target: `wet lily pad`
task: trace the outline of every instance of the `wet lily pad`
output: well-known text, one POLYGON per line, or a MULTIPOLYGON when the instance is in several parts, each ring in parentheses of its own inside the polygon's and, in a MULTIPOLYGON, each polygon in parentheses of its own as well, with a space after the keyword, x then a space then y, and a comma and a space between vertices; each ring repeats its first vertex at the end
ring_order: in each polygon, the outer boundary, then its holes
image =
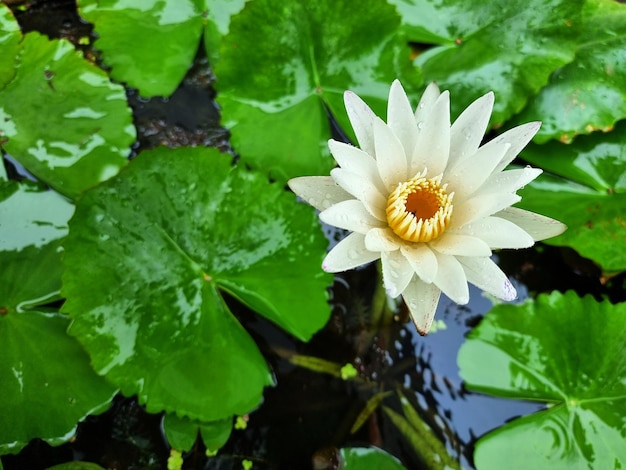
POLYGON ((231 313, 223 295, 238 299, 298 338, 306 341, 328 321, 329 313, 325 290, 332 277, 319 269, 326 244, 311 209, 295 203, 295 197, 278 184, 269 184, 264 176, 230 165, 230 158, 214 149, 195 148, 161 149, 141 153, 120 175, 83 194, 71 223, 64 260, 66 266, 63 289, 67 301, 63 308, 74 319, 69 332, 78 338, 91 355, 94 368, 129 395, 137 394, 150 413, 163 410, 204 422, 216 421, 248 412, 259 404, 265 386, 273 383, 271 373, 254 342, 231 313))
POLYGON ((442 89, 449 89, 455 98, 452 102, 452 116, 456 115, 477 97, 493 90, 497 95, 491 124, 501 124, 524 107, 530 97, 546 85, 552 72, 573 60, 580 15, 583 0, 533 0, 522 2, 503 0, 480 2, 469 0, 391 0, 403 17, 403 25, 410 40, 419 43, 416 63, 422 70, 426 81, 436 81, 442 89))
POLYGON ((396 458, 380 449, 374 448, 360 448, 355 447, 351 448, 344 448, 340 449, 340 468, 344 470, 369 470, 373 469, 382 470, 405 470, 405 467, 396 458))
POLYGON ((626 117, 626 5, 610 0, 595 0, 586 2, 582 21, 583 29, 579 47, 574 61, 560 69, 552 75, 550 82, 537 96, 532 98, 528 106, 515 121, 524 122, 541 119, 543 125, 535 138, 535 142, 544 142, 550 139, 558 139, 564 142, 570 142, 575 135, 586 134, 599 130, 609 131, 617 121, 626 117))
POLYGON ((170 96, 183 79, 197 52, 201 36, 205 30, 205 43, 211 58, 216 58, 217 46, 220 37, 227 31, 230 17, 242 8, 246 0, 145 0, 141 2, 129 2, 118 0, 78 0, 79 13, 86 20, 94 24, 96 32, 99 36, 95 43, 96 48, 102 50, 105 63, 112 68, 110 76, 139 90, 142 96, 170 96))
POLYGON ((107 407, 115 390, 91 369, 88 356, 75 339, 66 334, 69 319, 43 306, 59 297, 61 278, 60 242, 67 232, 67 222, 73 212, 73 206, 60 196, 33 183, 0 182, 0 262, 3 278, 0 288, 0 378, 3 392, 0 404, 0 454, 17 452, 33 438, 42 438, 52 444, 62 443, 71 437, 79 420, 107 407))
POLYGON ((315 2, 287 1, 279 7, 272 0, 256 0, 246 4, 245 8, 231 20, 229 32, 223 39, 216 71, 219 102, 222 108, 224 125, 231 130, 233 146, 247 163, 281 181, 294 176, 328 173, 333 164, 326 143, 331 134, 327 117, 328 108, 345 132, 352 133, 343 104, 343 94, 346 88, 356 92, 381 115, 385 115, 389 87, 394 78, 400 78, 409 92, 422 82, 409 59, 409 49, 404 39, 398 35, 399 17, 394 8, 385 2, 374 0, 361 1, 356 9, 352 3, 323 0, 315 2))
POLYGON ((208 452, 212 452, 216 451, 224 445, 230 436, 233 425, 231 418, 207 423, 179 417, 171 413, 166 413, 164 417, 163 424, 164 431, 169 444, 174 449, 181 451, 189 451, 195 443, 198 435, 200 435, 208 452))
POLYGON ((127 162, 131 144, 135 139, 135 131, 123 87, 110 82, 105 72, 83 58, 70 42, 63 40, 49 40, 44 36, 34 32, 25 35, 21 44, 19 64, 15 77, 0 93, 0 129, 2 148, 38 178, 69 197, 75 198, 85 189, 116 174, 127 162))
POLYGON ((626 461, 624 442, 626 435, 626 331, 626 304, 613 305, 607 301, 600 303, 589 296, 580 299, 574 292, 561 293, 556 292, 519 305, 497 305, 469 335, 458 356, 460 372, 468 388, 497 396, 547 402, 547 410, 515 420, 481 438, 476 445, 475 462, 478 470, 545 468, 568 470, 574 468, 613 469, 624 468, 626 461))
MULTIPOLYGON (((0 90, 11 80, 15 73, 15 65, 17 53, 19 49, 19 43, 22 37, 20 28, 11 11, 4 3, 0 3, 0 48, 3 52, 0 55, 0 90)), ((2 136, 0 133, 0 142, 2 136)))
POLYGON ((568 225, 568 230, 560 236, 544 241, 549 244, 570 246, 582 255, 595 261, 607 272, 626 271, 626 219, 623 211, 626 206, 626 124, 622 124, 609 134, 595 133, 589 136, 580 136, 570 145, 554 142, 542 145, 530 145, 522 155, 524 159, 545 169, 553 175, 544 174, 521 191, 522 199, 518 206, 558 219, 568 225))

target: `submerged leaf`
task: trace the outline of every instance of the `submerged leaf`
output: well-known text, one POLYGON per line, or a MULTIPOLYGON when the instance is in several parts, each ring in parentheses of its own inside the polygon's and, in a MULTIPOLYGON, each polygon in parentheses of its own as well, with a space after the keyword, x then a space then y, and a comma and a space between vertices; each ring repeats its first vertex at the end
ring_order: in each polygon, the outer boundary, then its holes
POLYGON ((45 36, 32 32, 24 36, 21 46, 20 65, 14 78, 0 93, 0 146, 34 175, 68 197, 75 198, 85 189, 116 174, 127 162, 131 144, 135 139, 135 131, 123 87, 110 82, 105 72, 83 58, 70 42, 63 40, 48 40, 45 36))
POLYGON ((626 464, 624 441, 626 437, 626 333, 626 304, 613 305, 607 301, 599 303, 589 296, 580 299, 574 292, 561 293, 556 292, 519 305, 498 304, 469 335, 457 356, 461 374, 470 389, 498 396, 547 402, 550 406, 546 410, 513 421, 480 439, 476 447, 475 460, 478 470, 545 468, 566 470, 576 468, 613 469, 623 468, 626 464))
POLYGON ((319 269, 326 243, 312 213, 279 185, 267 183, 265 177, 230 165, 230 158, 214 149, 195 148, 159 149, 142 153, 118 176, 85 193, 78 204, 66 244, 64 290, 67 301, 63 309, 74 319, 69 332, 80 340, 91 355, 95 368, 128 395, 136 394, 149 411, 163 410, 205 422, 214 421, 249 412, 259 404, 265 386, 273 383, 272 376, 256 345, 229 310, 223 294, 229 294, 304 341, 324 325, 329 315, 325 289, 331 278, 319 269))

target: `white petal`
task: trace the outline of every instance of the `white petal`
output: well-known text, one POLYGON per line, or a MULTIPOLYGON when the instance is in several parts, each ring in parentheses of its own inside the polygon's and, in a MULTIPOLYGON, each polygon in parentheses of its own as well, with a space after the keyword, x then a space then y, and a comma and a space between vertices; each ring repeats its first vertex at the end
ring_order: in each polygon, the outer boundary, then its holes
POLYGON ((411 281, 402 294, 418 331, 422 335, 426 335, 430 329, 433 319, 435 315, 441 292, 440 289, 433 284, 426 283, 414 276, 411 281))
POLYGON ((494 170, 494 169, 510 146, 509 144, 488 144, 478 149, 478 150, 473 156, 464 159, 460 161, 452 168, 445 173, 443 182, 449 184, 449 191, 455 193, 456 200, 463 199, 472 194, 487 180, 494 170))
POLYGON ((465 273, 462 266, 454 256, 446 255, 435 252, 435 256, 437 257, 438 269, 433 283, 447 296, 456 303, 463 305, 469 303, 469 290, 465 273))
POLYGON ((497 212, 520 201, 521 197, 515 194, 503 193, 495 193, 493 194, 485 194, 475 195, 471 198, 460 203, 454 205, 454 211, 450 223, 449 228, 457 228, 486 216, 492 215, 497 212))
POLYGON ((436 275, 438 267, 437 258, 427 244, 421 244, 402 245, 401 250, 402 253, 407 259, 411 265, 417 276, 427 283, 432 283, 436 275))
POLYGON ((424 122, 428 117, 431 113, 432 107, 439 97, 441 93, 438 87, 435 82, 431 82, 427 87, 424 92, 421 98, 415 111, 415 122, 419 124, 420 122, 424 122))
POLYGON ((368 212, 361 201, 354 199, 340 202, 323 211, 319 214, 319 218, 325 223, 340 228, 364 234, 373 228, 385 226, 385 224, 374 217, 368 212))
POLYGON ((536 241, 553 237, 561 234, 567 229, 566 225, 558 221, 545 216, 521 209, 510 207, 494 215, 512 222, 520 227, 525 231, 536 241))
POLYGON ((426 168, 428 169, 427 177, 433 177, 443 173, 447 165, 450 152, 450 116, 449 93, 445 90, 438 98, 432 107, 431 112, 425 119, 417 124, 420 129, 413 154, 411 157, 411 165, 409 171, 411 177, 426 168))
POLYGON ((400 246, 397 236, 388 228, 375 228, 368 231, 365 237, 364 243, 368 250, 377 252, 398 250, 400 246))
POLYGON ((489 245, 479 238, 464 234, 453 234, 446 232, 428 245, 439 253, 456 256, 489 256, 492 254, 489 245))
POLYGON ((329 148, 333 156, 341 168, 345 169, 370 181, 382 192, 387 192, 379 175, 376 161, 372 156, 360 149, 349 144, 330 139, 328 143, 329 148))
MULTIPOLYGON (((479 238, 491 248, 496 249, 506 248, 515 249, 526 248, 532 246, 534 242, 533 238, 525 231, 514 223, 499 217, 489 216, 463 226, 458 229, 454 230, 454 233, 473 236, 479 238)), ((466 254, 458 253, 462 256, 467 256, 466 254)), ((472 255, 476 257, 482 255, 472 255)))
POLYGON ((382 252, 381 256, 384 285, 389 295, 394 298, 398 296, 404 291, 414 275, 414 271, 405 257, 401 254, 399 250, 388 252, 382 252))
POLYGON ((348 117, 355 133, 359 146, 362 150, 375 157, 374 140, 372 130, 372 123, 376 116, 366 103, 354 93, 350 91, 344 92, 344 101, 348 117))
POLYGON ((320 211, 325 209, 336 203, 353 198, 353 196, 340 187, 331 176, 306 176, 290 179, 287 184, 293 192, 305 201, 320 211))
POLYGON ((396 78, 391 86, 389 97, 387 115, 387 123, 402 144, 407 156, 411 155, 415 146, 417 135, 417 128, 412 109, 408 98, 400 82, 396 78))
POLYGON ((461 114, 452 125, 450 133, 450 164, 453 165, 458 160, 469 157, 475 153, 484 137, 493 107, 494 99, 494 93, 490 92, 471 103, 461 114))
POLYGON ((369 251, 365 246, 364 239, 364 235, 355 232, 350 234, 331 249, 325 258, 322 264, 323 271, 334 273, 348 270, 366 264, 379 258, 381 254, 369 251))
POLYGON ((492 174, 483 185, 476 193, 499 193, 514 192, 521 188, 533 180, 542 173, 542 170, 538 168, 526 167, 522 169, 508 170, 492 174))
POLYGON ((517 296, 516 290, 506 276, 494 262, 488 258, 471 258, 459 257, 458 260, 461 264, 469 282, 483 290, 503 300, 508 301, 514 300, 517 296))
POLYGON ((540 122, 531 122, 513 128, 494 138, 492 142, 497 143, 509 143, 511 146, 504 156, 499 164, 496 168, 496 172, 505 168, 515 158, 534 136, 540 128, 541 124, 540 122))
POLYGON ((390 128, 380 119, 377 118, 373 123, 373 130, 375 139, 376 161, 381 179, 388 190, 395 187, 400 182, 407 181, 407 158, 401 143, 390 128))
POLYGON ((380 193, 373 183, 349 171, 339 168, 334 168, 331 172, 331 177, 346 191, 361 201, 370 214, 382 221, 386 221, 386 215, 385 211, 387 202, 386 198, 380 193))

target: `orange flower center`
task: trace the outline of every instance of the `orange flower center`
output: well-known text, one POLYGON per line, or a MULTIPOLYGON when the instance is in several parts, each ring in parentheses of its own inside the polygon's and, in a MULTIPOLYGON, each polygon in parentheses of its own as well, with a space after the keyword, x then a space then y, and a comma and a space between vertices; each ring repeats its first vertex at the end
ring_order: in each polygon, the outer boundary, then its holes
POLYGON ((389 195, 387 205, 386 213, 389 226, 400 238, 412 242, 428 242, 440 236, 449 225, 453 208, 452 201, 454 193, 448 194, 446 191, 447 185, 441 185, 441 175, 430 179, 425 178, 426 170, 408 181, 398 184, 397 188, 389 195))

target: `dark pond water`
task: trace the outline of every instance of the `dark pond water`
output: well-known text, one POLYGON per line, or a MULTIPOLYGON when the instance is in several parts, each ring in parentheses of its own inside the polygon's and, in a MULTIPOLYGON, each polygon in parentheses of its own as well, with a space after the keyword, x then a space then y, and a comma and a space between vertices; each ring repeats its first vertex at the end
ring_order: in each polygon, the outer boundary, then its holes
MULTIPOLYGON (((372 265, 337 277, 331 292, 333 315, 327 326, 308 345, 297 342, 267 322, 233 304, 232 308, 263 350, 275 373, 278 385, 266 390, 264 405, 249 416, 247 429, 234 431, 228 443, 216 457, 207 458, 200 443, 186 456, 184 468, 224 469, 240 468, 243 457, 253 461, 255 469, 311 469, 313 460, 332 468, 332 448, 350 445, 377 445, 399 457, 409 469, 425 468, 402 436, 381 411, 375 412, 358 432, 350 435, 350 428, 369 398, 377 392, 401 387, 405 395, 465 467, 471 468, 473 447, 476 438, 515 417, 537 411, 541 405, 494 398, 466 391, 458 374, 456 356, 466 334, 491 307, 491 302, 476 289, 471 289, 471 302, 466 306, 458 306, 442 298, 436 318, 445 322, 447 328, 421 338, 400 307, 385 322, 371 325, 371 302, 378 280, 376 267, 372 265), (285 351, 316 356, 343 364, 352 362, 364 380, 345 381, 293 365, 283 357, 285 351)), ((109 411, 100 416, 88 417, 71 443, 54 448, 35 440, 18 455, 1 457, 5 469, 37 469, 76 459, 92 461, 111 469, 165 468, 169 450, 161 432, 160 416, 146 414, 133 398, 118 397, 109 411)), ((228 143, 228 132, 219 126, 219 110, 214 102, 213 77, 204 55, 199 54, 183 85, 170 99, 142 99, 131 89, 128 93, 139 135, 134 152, 160 145, 212 145, 234 154, 228 143)), ((570 250, 540 246, 534 249, 500 254, 500 265, 513 278, 521 300, 529 294, 573 287, 580 292, 622 301, 624 277, 602 284, 596 267, 570 250)), ((40 30, 53 37, 64 37, 74 41, 91 32, 91 28, 79 21, 73 1, 34 2, 17 17, 25 30, 40 30)), ((399 401, 392 394, 384 403, 399 411, 399 401)), ((11 167, 10 175, 19 176, 19 168, 11 167)), ((331 240, 339 235, 330 231, 331 240)))

